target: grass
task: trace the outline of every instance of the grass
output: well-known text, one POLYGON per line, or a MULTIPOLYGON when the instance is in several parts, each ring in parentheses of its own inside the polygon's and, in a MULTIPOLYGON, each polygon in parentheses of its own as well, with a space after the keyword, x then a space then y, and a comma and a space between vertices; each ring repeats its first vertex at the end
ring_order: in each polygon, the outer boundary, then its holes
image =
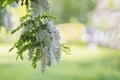
POLYGON ((91 49, 87 47, 78 46, 74 45, 70 45, 71 49, 71 53, 70 55, 66 55, 63 53, 62 57, 62 61, 58 64, 55 63, 51 68, 49 68, 47 67, 45 74, 42 74, 40 70, 40 65, 35 69, 32 68, 30 64, 32 64, 26 59, 27 57, 22 61, 21 60, 15 61, 16 55, 14 52, 8 53, 8 51, 10 47, 9 45, 1 45, 0 43, 0 80, 120 80, 120 51, 106 48, 99 47, 98 49, 91 49))

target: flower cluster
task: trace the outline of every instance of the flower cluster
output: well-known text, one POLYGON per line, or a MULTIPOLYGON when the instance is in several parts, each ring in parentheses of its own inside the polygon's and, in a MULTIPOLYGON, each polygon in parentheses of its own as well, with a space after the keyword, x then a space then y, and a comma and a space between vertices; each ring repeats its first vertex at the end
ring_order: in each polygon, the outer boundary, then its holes
MULTIPOLYGON (((41 62, 41 68, 42 72, 44 72, 46 65, 51 66, 51 65, 53 62, 55 58, 58 63, 60 61, 61 51, 60 37, 59 32, 54 26, 52 21, 49 19, 46 20, 42 20, 43 24, 43 25, 47 25, 45 26, 44 26, 36 33, 36 37, 37 41, 42 42, 40 43, 44 43, 41 45, 41 49, 43 50, 41 50, 44 56, 42 57, 41 62)), ((45 13, 49 13, 49 5, 48 0, 38 0, 40 1, 35 2, 37 1, 31 1, 31 12, 33 17, 39 16, 40 14, 40 16, 44 14, 45 13)), ((40 24, 37 24, 38 27, 40 24)))
POLYGON ((59 31, 54 27, 53 23, 49 18, 49 16, 45 15, 32 18, 32 16, 30 15, 25 15, 28 17, 24 17, 23 20, 21 19, 22 22, 23 21, 19 27, 13 31, 11 32, 13 33, 17 31, 23 27, 23 31, 20 38, 19 39, 14 45, 15 46, 11 49, 11 51, 14 47, 18 49, 18 56, 19 58, 19 55, 22 60, 23 58, 22 54, 27 50, 28 50, 29 59, 33 61, 32 62, 33 67, 36 67, 36 63, 41 59, 41 69, 43 73, 45 70, 45 68, 48 64, 48 67, 49 65, 50 67, 53 62, 55 58, 57 62, 59 62, 61 54, 61 49, 60 38, 59 31))
POLYGON ((48 16, 49 11, 49 7, 48 0, 37 0, 37 2, 33 0, 32 2, 31 0, 31 10, 28 9, 26 16, 23 16, 20 20, 21 23, 19 27, 11 32, 14 33, 20 29, 23 28, 23 31, 18 41, 14 44, 13 48, 10 49, 10 51, 15 48, 17 48, 18 52, 16 53, 18 54, 17 59, 19 56, 22 60, 23 58, 23 53, 26 51, 28 51, 29 60, 33 61, 32 62, 32 66, 35 67, 36 67, 38 61, 39 62, 41 63, 41 71, 44 73, 46 66, 51 66, 54 61, 56 60, 58 62, 60 61, 61 55, 61 50, 62 50, 69 53, 69 48, 63 45, 62 46, 64 47, 61 47, 60 40, 60 35, 59 31, 55 28, 52 19, 55 18, 49 15, 48 16))
POLYGON ((47 25, 49 25, 45 27, 47 28, 43 30, 39 30, 38 34, 37 32, 36 35, 37 41, 39 41, 43 43, 41 47, 42 52, 43 50, 44 55, 42 59, 41 60, 41 67, 42 71, 44 71, 46 66, 46 65, 51 66, 51 65, 53 62, 55 58, 58 63, 60 61, 61 53, 60 37, 58 30, 54 27, 52 22, 50 21, 48 21, 47 25))

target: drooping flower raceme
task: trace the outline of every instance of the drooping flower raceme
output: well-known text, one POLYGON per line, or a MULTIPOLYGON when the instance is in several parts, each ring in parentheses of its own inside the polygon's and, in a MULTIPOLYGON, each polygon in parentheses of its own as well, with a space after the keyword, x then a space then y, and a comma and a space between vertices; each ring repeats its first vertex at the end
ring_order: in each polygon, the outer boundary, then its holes
POLYGON ((44 72, 46 67, 47 66, 51 66, 55 59, 58 63, 60 61, 61 53, 60 35, 59 31, 55 28, 52 20, 51 19, 52 17, 48 15, 49 13, 49 5, 48 0, 31 0, 31 6, 30 4, 31 10, 27 12, 31 13, 29 14, 28 14, 24 17, 21 20, 21 24, 17 29, 12 32, 13 33, 22 28, 23 26, 23 31, 20 38, 19 39, 14 45, 15 46, 11 49, 11 51, 14 47, 18 49, 18 55, 17 59, 19 56, 22 60, 23 58, 22 54, 27 50, 28 50, 28 55, 30 60, 32 60, 32 63, 33 67, 36 67, 36 64, 39 60, 41 64, 41 71, 44 72))
MULTIPOLYGON (((38 47, 42 50, 41 51, 43 54, 44 55, 41 60, 41 70, 44 72, 46 65, 51 66, 51 65, 53 62, 55 58, 57 62, 59 62, 61 54, 61 50, 60 39, 59 31, 54 27, 52 20, 48 19, 44 21, 46 22, 43 24, 47 26, 44 26, 44 28, 45 29, 41 28, 37 33, 36 31, 36 38, 37 42, 42 42, 43 44, 38 47)), ((36 2, 32 1, 31 2, 31 6, 32 16, 35 17, 40 15, 40 16, 47 13, 48 15, 49 13, 49 5, 48 0, 40 0, 36 2)), ((43 26, 40 26, 38 23, 38 27, 42 27, 43 27, 43 26)))

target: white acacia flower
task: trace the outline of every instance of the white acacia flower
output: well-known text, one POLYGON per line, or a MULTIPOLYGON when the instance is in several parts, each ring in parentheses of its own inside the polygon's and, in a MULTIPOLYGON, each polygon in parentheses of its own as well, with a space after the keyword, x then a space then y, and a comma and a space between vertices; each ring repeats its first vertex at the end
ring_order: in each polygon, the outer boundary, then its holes
MULTIPOLYGON (((46 19, 46 24, 47 22, 45 29, 42 29, 43 26, 39 25, 39 22, 37 22, 37 27, 40 27, 41 29, 35 33, 36 41, 36 42, 40 42, 41 44, 40 46, 39 44, 40 51, 40 53, 41 51, 44 55, 40 61, 41 61, 41 71, 44 73, 46 66, 51 66, 55 59, 58 63, 60 61, 61 55, 61 48, 60 39, 61 39, 59 31, 55 28, 53 23, 52 21, 48 19, 47 21, 46 19)), ((36 17, 43 14, 44 13, 49 13, 49 7, 48 0, 40 0, 37 2, 31 1, 31 6, 32 16, 35 17, 36 17)), ((31 57, 33 53, 32 54, 32 50, 29 50, 29 57, 31 57)))

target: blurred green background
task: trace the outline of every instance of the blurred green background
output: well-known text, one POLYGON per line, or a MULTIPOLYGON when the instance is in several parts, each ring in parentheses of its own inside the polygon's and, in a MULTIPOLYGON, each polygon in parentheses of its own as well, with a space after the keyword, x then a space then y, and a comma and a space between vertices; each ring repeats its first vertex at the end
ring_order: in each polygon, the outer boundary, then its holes
MULTIPOLYGON (((118 21, 120 20, 120 16, 119 12, 120 6, 119 7, 120 0, 50 0, 51 6, 51 14, 56 16, 55 17, 58 19, 54 21, 56 26, 60 31, 62 38, 62 42, 66 43, 71 49, 71 54, 69 55, 64 54, 66 53, 62 53, 62 58, 60 63, 56 63, 52 66, 51 67, 47 67, 45 74, 42 74, 39 63, 36 69, 33 69, 27 55, 24 55, 24 60, 20 60, 16 61, 16 51, 8 52, 9 50, 12 46, 14 42, 18 39, 21 32, 21 31, 11 35, 9 31, 6 31, 3 27, 1 28, 0 39, 0 80, 120 80, 120 49, 119 44, 120 46, 119 40, 120 42, 119 34, 120 34, 119 30, 119 26, 120 26, 118 21), (87 30, 91 30, 89 31, 87 33, 87 30), (90 31, 92 31, 92 35, 91 33, 90 31)), ((17 8, 11 7, 9 8, 12 14, 11 17, 12 17, 13 25, 12 29, 16 28, 19 24, 19 17, 25 15, 25 8, 24 6, 22 7, 15 7, 17 8)))

